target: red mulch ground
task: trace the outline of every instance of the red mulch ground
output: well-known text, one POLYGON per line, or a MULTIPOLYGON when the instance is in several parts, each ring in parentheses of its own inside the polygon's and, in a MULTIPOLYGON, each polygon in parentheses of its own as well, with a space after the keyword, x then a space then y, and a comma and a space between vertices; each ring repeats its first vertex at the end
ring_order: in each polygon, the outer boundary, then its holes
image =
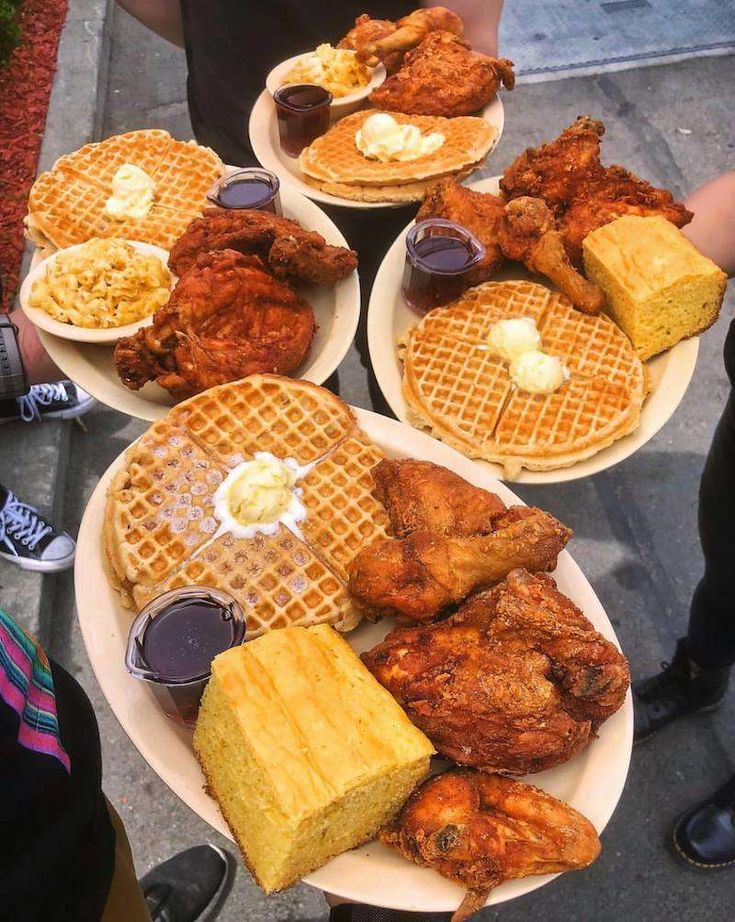
POLYGON ((0 264, 6 308, 10 305, 17 289, 24 245, 23 228, 27 196, 36 174, 39 153, 44 131, 60 36, 66 18, 67 0, 24 0, 20 8, 19 22, 22 32, 21 44, 15 50, 7 67, 0 70, 0 264))

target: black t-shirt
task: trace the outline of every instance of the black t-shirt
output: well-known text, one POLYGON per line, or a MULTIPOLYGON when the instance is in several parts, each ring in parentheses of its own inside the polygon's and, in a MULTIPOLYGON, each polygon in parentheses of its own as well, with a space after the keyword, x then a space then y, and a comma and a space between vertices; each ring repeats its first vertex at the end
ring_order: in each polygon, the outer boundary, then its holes
POLYGON ((197 140, 213 148, 227 164, 244 165, 254 161, 248 138, 248 118, 253 105, 264 87, 267 74, 274 66, 293 55, 311 50, 323 42, 337 43, 353 25, 356 17, 368 10, 372 18, 398 19, 416 8, 416 3, 399 0, 266 0, 262 3, 243 0, 181 0, 188 67, 188 96, 190 113, 197 140))
MULTIPOLYGON (((80 686, 64 669, 52 662, 51 669, 60 743, 68 758, 68 770, 61 760, 50 753, 37 751, 19 742, 20 717, 8 701, 18 701, 18 687, 0 695, 0 918, 25 922, 99 922, 114 870, 115 836, 101 789, 101 759, 98 727, 90 703, 80 686)), ((7 661, 0 663, 0 683, 12 681, 13 672, 7 661)), ((8 651, 0 642, 0 655, 8 651)))

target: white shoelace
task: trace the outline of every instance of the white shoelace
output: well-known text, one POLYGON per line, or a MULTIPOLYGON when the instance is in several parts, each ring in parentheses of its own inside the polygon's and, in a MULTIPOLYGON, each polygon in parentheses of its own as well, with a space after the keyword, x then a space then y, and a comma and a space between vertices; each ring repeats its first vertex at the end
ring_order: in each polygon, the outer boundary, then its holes
POLYGON ((31 386, 28 393, 18 398, 18 403, 21 419, 26 422, 31 422, 35 419, 41 420, 41 413, 39 407, 49 406, 56 401, 66 402, 70 399, 63 383, 59 382, 31 386))
POLYGON ((52 532, 52 527, 43 521, 35 509, 27 504, 21 501, 9 490, 4 507, 0 511, 0 543, 5 545, 14 555, 19 556, 12 540, 18 541, 33 552, 41 539, 52 532))

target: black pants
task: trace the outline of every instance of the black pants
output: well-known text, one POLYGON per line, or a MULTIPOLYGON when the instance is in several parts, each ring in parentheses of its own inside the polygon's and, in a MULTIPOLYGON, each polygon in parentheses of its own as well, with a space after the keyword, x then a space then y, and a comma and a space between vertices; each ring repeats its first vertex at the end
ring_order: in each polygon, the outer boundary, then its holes
POLYGON ((701 479, 699 501, 699 534, 705 561, 705 573, 695 590, 691 607, 688 634, 689 653, 698 664, 706 668, 720 668, 735 664, 735 320, 729 329, 724 348, 725 365, 731 385, 730 394, 714 435, 701 479))

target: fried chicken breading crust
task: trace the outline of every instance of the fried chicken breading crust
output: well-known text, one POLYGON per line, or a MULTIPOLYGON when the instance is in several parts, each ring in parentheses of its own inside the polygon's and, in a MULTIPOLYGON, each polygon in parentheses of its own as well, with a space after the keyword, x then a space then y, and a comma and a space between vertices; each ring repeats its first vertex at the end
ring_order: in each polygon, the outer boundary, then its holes
POLYGON ((435 870, 443 876, 468 888, 468 893, 451 921, 461 922, 482 908, 491 890, 504 881, 533 875, 553 873, 586 867, 598 857, 601 846, 596 831, 590 822, 574 809, 534 786, 500 776, 464 770, 453 770, 428 780, 413 793, 401 812, 380 834, 381 841, 397 850, 409 860, 435 870))
POLYGON ((484 107, 496 94, 501 85, 512 91, 514 84, 513 63, 506 59, 496 59, 470 50, 458 35, 444 31, 431 31, 415 49, 406 54, 401 68, 370 94, 370 102, 378 108, 412 114, 452 117, 471 115, 484 107))
POLYGON ((585 747, 601 724, 622 705, 629 685, 628 663, 615 646, 599 634, 572 601, 558 591, 552 578, 515 569, 497 586, 470 599, 456 614, 439 623, 394 629, 383 642, 361 656, 368 669, 386 687, 439 752, 461 765, 516 774, 536 772, 564 763, 585 747))
POLYGON ((126 386, 136 390, 152 379, 176 397, 188 397, 212 386, 260 372, 287 373, 296 369, 307 355, 315 332, 315 321, 312 307, 297 295, 287 283, 276 279, 267 271, 259 258, 224 249, 200 255, 193 266, 180 277, 167 304, 155 314, 151 325, 117 342, 114 354, 116 370, 126 386))
POLYGON ((304 230, 298 222, 261 210, 209 208, 193 221, 174 245, 169 255, 169 268, 179 276, 194 266, 198 257, 207 252, 226 249, 259 256, 278 279, 328 284, 340 281, 352 273, 357 265, 357 254, 353 250, 327 244, 322 236, 316 232, 304 230))
POLYGON ((457 14, 444 7, 437 6, 426 9, 418 9, 395 22, 380 20, 372 20, 365 14, 357 19, 353 28, 338 46, 355 48, 359 60, 373 68, 380 62, 384 63, 389 74, 399 66, 405 53, 418 45, 432 32, 438 30, 459 35, 463 32, 463 22, 457 14))

